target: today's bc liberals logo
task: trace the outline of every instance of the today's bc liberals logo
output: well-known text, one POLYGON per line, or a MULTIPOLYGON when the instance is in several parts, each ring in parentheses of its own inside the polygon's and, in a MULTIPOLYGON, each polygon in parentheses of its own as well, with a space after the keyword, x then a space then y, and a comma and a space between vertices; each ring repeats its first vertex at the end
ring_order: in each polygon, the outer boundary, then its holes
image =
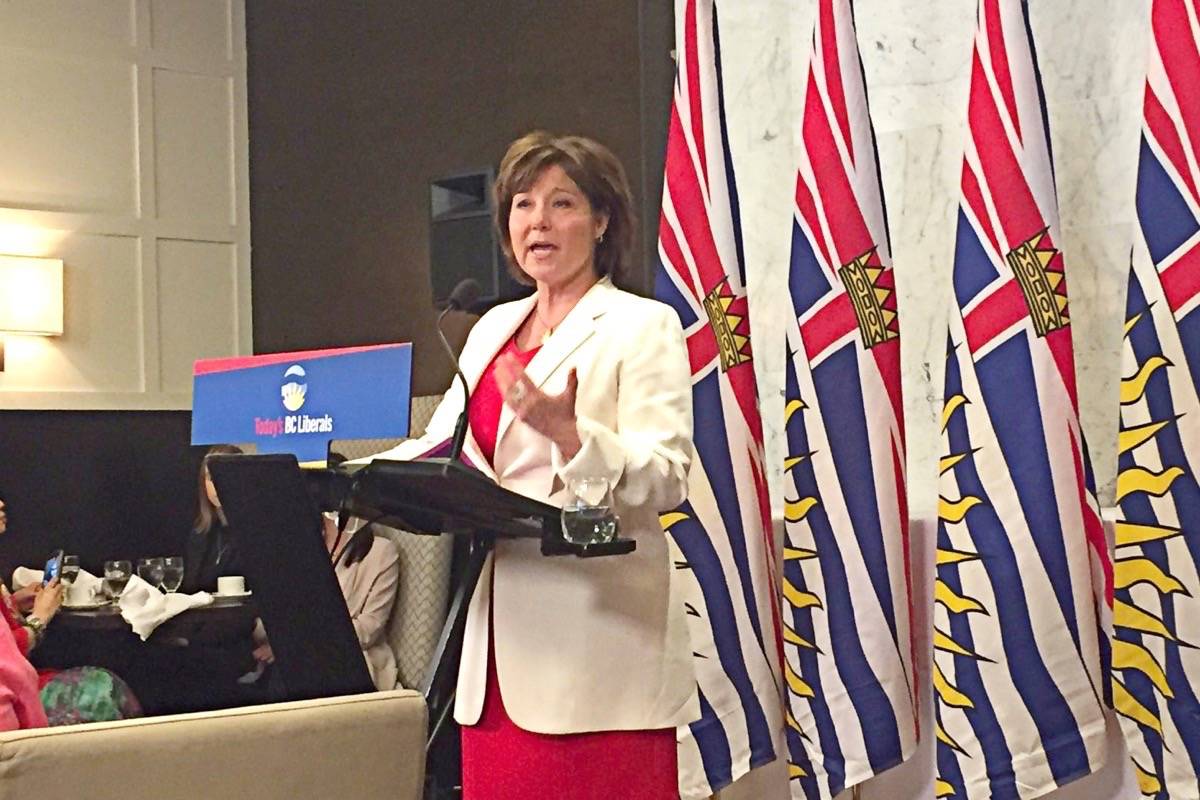
POLYGON ((292 365, 284 373, 285 382, 281 387, 281 399, 284 406, 288 411, 294 412, 299 410, 304 405, 307 388, 307 384, 301 382, 306 376, 305 370, 299 365, 292 365))

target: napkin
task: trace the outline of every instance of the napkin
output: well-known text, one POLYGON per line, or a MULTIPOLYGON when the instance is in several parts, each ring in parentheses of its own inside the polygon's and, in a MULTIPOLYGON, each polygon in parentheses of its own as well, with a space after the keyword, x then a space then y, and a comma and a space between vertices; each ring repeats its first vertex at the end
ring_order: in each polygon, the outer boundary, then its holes
POLYGON ((43 579, 44 574, 43 570, 20 566, 14 570, 12 577, 12 587, 14 591, 35 583, 40 583, 43 579))
POLYGON ((159 625, 180 613, 191 608, 211 604, 212 596, 206 592, 198 592, 194 594, 171 593, 165 594, 138 576, 130 576, 129 581, 119 600, 122 617, 129 623, 134 633, 145 641, 159 625))
MULTIPOLYGON (((43 570, 36 569, 22 566, 15 569, 13 573, 12 580, 14 590, 42 581, 44 576, 43 570)), ((74 585, 85 587, 89 589, 92 596, 100 596, 102 588, 102 579, 81 568, 75 580, 74 585)))
POLYGON ((103 599, 103 583, 102 579, 82 569, 80 569, 76 576, 73 585, 67 589, 67 593, 64 593, 64 607, 70 607, 68 600, 68 593, 74 591, 76 587, 81 587, 92 600, 103 599))

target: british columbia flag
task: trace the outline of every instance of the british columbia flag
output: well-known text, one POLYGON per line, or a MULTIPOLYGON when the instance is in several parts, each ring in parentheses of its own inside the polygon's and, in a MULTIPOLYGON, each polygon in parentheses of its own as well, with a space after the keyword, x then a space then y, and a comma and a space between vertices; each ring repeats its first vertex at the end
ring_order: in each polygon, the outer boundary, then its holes
POLYGON ((796 187, 790 276, 791 314, 786 371, 785 551, 782 582, 789 766, 793 798, 827 798, 905 760, 916 747, 917 727, 913 693, 910 582, 900 370, 900 345, 894 277, 875 147, 850 0, 819 0, 801 119, 801 154, 796 187))
POLYGON ((1195 0, 1153 0, 1151 14, 1153 39, 1148 66, 1136 201, 1141 237, 1133 249, 1123 350, 1117 492, 1120 514, 1114 530, 1116 547, 1112 653, 1114 705, 1119 714, 1142 794, 1164 800, 1196 800, 1200 797, 1197 770, 1200 765, 1200 553, 1200 403, 1196 381, 1200 371, 1200 135, 1200 39, 1195 0))
POLYGON ((951 315, 945 383, 934 615, 934 683, 938 798, 1033 798, 1094 771, 1104 761, 1106 641, 1098 634, 1113 582, 1079 422, 1067 290, 1046 117, 1026 4, 1020 0, 980 0, 971 72, 966 141, 953 275, 956 309, 951 315))
POLYGON ((782 727, 782 710, 774 664, 779 662, 779 621, 774 596, 773 545, 764 467, 762 432, 751 352, 745 276, 735 182, 725 129, 716 13, 713 0, 679 0, 676 5, 677 73, 669 129, 660 225, 656 297, 677 309, 684 327, 692 371, 696 455, 690 472, 688 502, 662 518, 677 547, 676 576, 684 581, 703 717, 679 731, 680 791, 682 799, 706 798, 747 771, 776 758, 775 741, 782 727))

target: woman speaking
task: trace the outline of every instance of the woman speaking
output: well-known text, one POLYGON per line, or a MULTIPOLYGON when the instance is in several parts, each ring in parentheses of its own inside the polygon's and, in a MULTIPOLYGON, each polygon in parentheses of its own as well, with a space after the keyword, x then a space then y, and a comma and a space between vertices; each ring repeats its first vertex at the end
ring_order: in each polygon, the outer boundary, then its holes
MULTIPOLYGON (((678 316, 667 306, 615 288, 628 264, 635 233, 630 194, 623 168, 610 150, 587 138, 534 132, 514 142, 504 156, 496 184, 496 223, 513 277, 537 288, 533 296, 489 310, 472 329, 459 362, 472 392, 465 457, 507 489, 561 507, 573 480, 598 478, 610 487, 622 534, 637 541, 633 554, 604 558, 542 557, 537 540, 499 540, 470 602, 454 715, 462 727, 464 798, 678 798, 674 728, 700 717, 684 605, 679 595, 658 514, 684 501, 692 449, 692 417, 688 360, 678 316)), ((449 437, 464 400, 455 384, 435 413, 425 436, 376 457, 412 459, 449 437)))

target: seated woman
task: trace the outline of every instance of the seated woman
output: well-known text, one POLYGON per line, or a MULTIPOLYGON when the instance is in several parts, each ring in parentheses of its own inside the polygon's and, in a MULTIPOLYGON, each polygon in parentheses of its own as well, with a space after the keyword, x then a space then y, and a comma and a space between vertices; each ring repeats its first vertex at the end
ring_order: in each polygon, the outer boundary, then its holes
MULTIPOLYGON (((108 670, 99 667, 85 666, 62 670, 42 670, 37 673, 37 684, 40 688, 40 701, 50 725, 62 725, 86 722, 109 721, 142 716, 142 706, 124 681, 108 670)), ((28 662, 29 653, 41 642, 47 628, 62 606, 62 587, 56 578, 43 587, 39 582, 12 593, 0 582, 0 610, 18 653, 28 662)), ((0 535, 7 530, 7 516, 4 503, 0 499, 0 535)), ((26 712, 29 719, 40 719, 26 712)))
MULTIPOLYGON (((152 649, 153 657, 138 665, 138 686, 148 686, 147 704, 158 713, 176 713, 234 707, 261 702, 259 694, 239 685, 238 678, 255 666, 251 653, 254 644, 248 637, 229 640, 192 639, 186 642, 161 643, 152 649), (141 675, 143 669, 154 674, 141 675)), ((215 445, 206 451, 198 470, 197 513, 184 547, 184 578, 180 587, 181 592, 215 591, 218 577, 244 575, 242 564, 218 495, 208 470, 208 459, 215 455, 241 455, 244 451, 233 445, 215 445)))
MULTIPOLYGON (((396 689, 398 670, 394 654, 386 637, 388 626, 398 590, 399 568, 399 553, 394 542, 384 536, 375 536, 371 525, 365 525, 361 519, 352 518, 346 532, 339 534, 335 514, 322 516, 324 542, 328 551, 373 683, 380 690, 396 689)), ((261 662, 272 663, 274 657, 261 625, 256 630, 257 646, 253 655, 261 662)))
POLYGON ((198 481, 198 512, 186 542, 184 563, 185 573, 181 591, 190 593, 202 590, 215 591, 218 577, 242 575, 241 567, 225 515, 207 467, 209 457, 216 455, 244 454, 240 448, 230 445, 215 445, 207 451, 201 463, 198 481))

